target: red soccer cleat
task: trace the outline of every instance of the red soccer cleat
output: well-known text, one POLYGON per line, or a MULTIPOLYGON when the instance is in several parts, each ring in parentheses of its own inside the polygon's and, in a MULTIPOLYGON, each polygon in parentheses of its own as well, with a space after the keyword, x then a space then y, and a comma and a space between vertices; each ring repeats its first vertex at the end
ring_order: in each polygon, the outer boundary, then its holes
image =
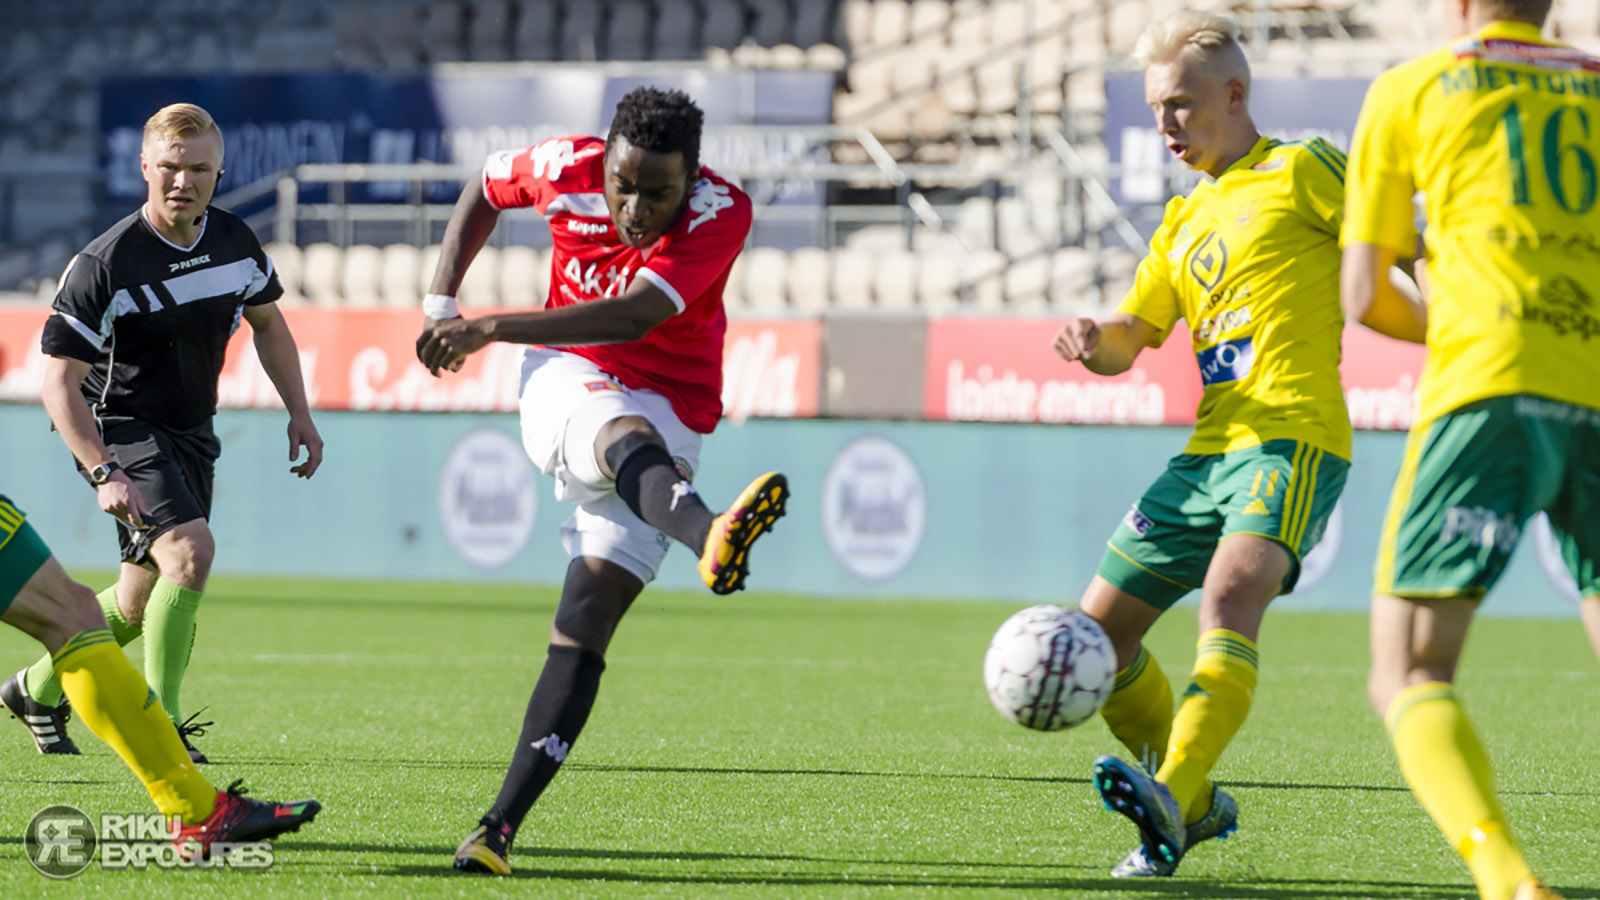
POLYGON ((281 834, 295 831, 315 818, 322 808, 317 800, 306 800, 284 803, 256 800, 245 796, 246 790, 240 787, 241 780, 235 780, 226 791, 218 791, 215 808, 210 816, 202 822, 183 825, 173 841, 186 859, 209 858, 214 846, 226 853, 226 848, 216 845, 229 845, 268 840, 281 834))

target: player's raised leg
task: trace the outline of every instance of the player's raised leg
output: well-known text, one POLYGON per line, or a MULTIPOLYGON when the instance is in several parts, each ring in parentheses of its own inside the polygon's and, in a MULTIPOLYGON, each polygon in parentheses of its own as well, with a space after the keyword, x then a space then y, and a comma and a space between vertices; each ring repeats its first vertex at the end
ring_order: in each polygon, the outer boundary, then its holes
POLYGON ((668 451, 666 442, 646 418, 626 415, 604 424, 595 439, 595 453, 603 475, 614 481, 617 493, 637 517, 693 550, 699 558, 698 568, 708 587, 720 595, 742 589, 747 572, 750 546, 783 515, 788 496, 786 477, 773 471, 753 481, 724 513, 712 515, 685 473, 681 471, 668 451))
POLYGON ((528 705, 520 735, 499 795, 476 827, 456 851, 454 865, 457 870, 491 874, 510 874, 509 849, 529 810, 560 769, 590 715, 605 666, 604 653, 619 621, 645 586, 641 579, 617 564, 593 556, 572 559, 553 626, 547 658, 528 705))

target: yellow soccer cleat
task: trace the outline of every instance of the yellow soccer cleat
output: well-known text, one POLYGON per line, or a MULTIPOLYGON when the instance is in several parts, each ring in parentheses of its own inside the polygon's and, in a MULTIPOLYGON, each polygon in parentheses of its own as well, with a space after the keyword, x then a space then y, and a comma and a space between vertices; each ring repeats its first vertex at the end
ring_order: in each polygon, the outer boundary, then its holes
POLYGON ((702 578, 715 594, 724 595, 742 589, 748 572, 748 556, 750 548, 760 535, 771 530, 776 519, 784 515, 788 492, 786 476, 770 471, 751 482, 728 509, 714 518, 698 566, 702 578))
POLYGON ((1561 896, 1534 878, 1530 878, 1523 881, 1519 886, 1512 900, 1562 900, 1561 896))
POLYGON ((459 871, 484 874, 507 875, 512 874, 508 859, 510 842, 509 827, 494 829, 480 824, 468 836, 458 848, 454 856, 453 867, 459 871))

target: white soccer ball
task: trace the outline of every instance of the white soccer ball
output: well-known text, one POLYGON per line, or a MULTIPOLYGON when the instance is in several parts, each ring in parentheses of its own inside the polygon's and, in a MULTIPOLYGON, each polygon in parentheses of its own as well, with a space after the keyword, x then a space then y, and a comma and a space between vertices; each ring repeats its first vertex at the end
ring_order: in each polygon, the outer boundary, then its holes
POLYGON ((1008 719, 1035 730, 1054 731, 1074 727, 1098 713, 1111 692, 1116 674, 1116 655, 1110 640, 1097 622, 1079 610, 1053 605, 1037 605, 1020 611, 1008 618, 995 633, 984 659, 984 679, 990 699, 997 710, 1008 719))

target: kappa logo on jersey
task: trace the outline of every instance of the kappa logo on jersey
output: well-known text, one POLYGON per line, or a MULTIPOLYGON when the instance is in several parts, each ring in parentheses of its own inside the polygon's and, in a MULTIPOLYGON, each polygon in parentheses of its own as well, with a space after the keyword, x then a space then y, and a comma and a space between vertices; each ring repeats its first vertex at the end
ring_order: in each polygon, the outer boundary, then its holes
POLYGON ((485 177, 490 180, 504 180, 512 177, 516 151, 510 150, 496 151, 488 156, 485 162, 485 177))
POLYGON ((564 169, 586 158, 603 152, 603 145, 591 147, 575 152, 573 142, 569 140, 549 140, 530 149, 529 155, 533 165, 532 173, 534 178, 545 178, 553 182, 559 180, 564 169))
POLYGON ((734 201, 730 195, 730 188, 726 185, 715 183, 708 179, 703 178, 698 182, 688 205, 690 211, 698 215, 688 225, 687 231, 691 232, 700 225, 715 218, 722 210, 733 207, 734 201))
POLYGON ((563 290, 571 291, 575 289, 580 295, 573 299, 591 298, 596 299, 621 296, 629 284, 631 271, 629 267, 623 266, 619 271, 614 265, 601 272, 598 263, 592 263, 585 269, 577 258, 568 261, 562 272, 571 285, 562 285, 563 290))
POLYGON ((612 226, 607 223, 597 223, 585 222, 570 218, 567 223, 568 230, 574 233, 589 235, 606 233, 612 226))

